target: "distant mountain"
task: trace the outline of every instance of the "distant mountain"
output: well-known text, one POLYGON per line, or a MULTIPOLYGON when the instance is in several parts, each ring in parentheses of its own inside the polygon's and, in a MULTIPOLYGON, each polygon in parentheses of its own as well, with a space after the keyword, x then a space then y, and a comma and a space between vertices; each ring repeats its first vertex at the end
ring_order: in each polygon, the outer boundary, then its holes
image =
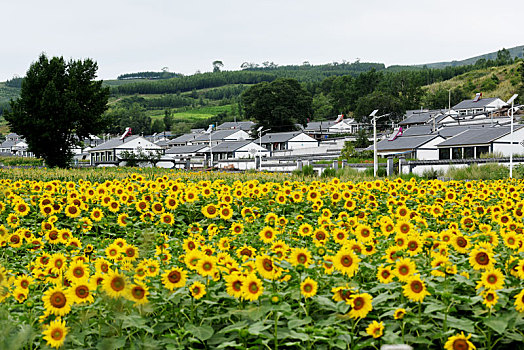
MULTIPOLYGON (((444 68, 450 66, 454 66, 473 65, 480 59, 493 60, 497 58, 497 51, 482 55, 458 61, 442 62, 415 65, 415 67, 421 67, 425 66, 428 68, 444 68)), ((509 51, 512 58, 524 58, 524 45, 519 46, 507 49, 509 51)))

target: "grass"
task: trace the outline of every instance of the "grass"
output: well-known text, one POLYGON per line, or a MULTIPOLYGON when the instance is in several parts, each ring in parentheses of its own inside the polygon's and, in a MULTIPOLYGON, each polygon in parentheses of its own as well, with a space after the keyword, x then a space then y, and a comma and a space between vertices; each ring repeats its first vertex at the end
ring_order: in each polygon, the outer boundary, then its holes
POLYGON ((473 165, 461 168, 450 167, 446 173, 446 177, 448 177, 454 180, 493 180, 504 179, 509 177, 509 170, 507 166, 496 164, 487 164, 479 166, 476 164, 471 164, 473 165))

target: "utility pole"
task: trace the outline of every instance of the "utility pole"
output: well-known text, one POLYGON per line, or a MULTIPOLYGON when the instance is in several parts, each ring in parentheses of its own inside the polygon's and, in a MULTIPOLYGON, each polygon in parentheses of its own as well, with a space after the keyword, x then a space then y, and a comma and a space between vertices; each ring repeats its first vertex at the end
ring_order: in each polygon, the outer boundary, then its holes
POLYGON ((374 152, 374 177, 376 177, 377 176, 378 166, 377 145, 376 138, 376 115, 378 111, 378 109, 375 109, 369 116, 373 118, 373 138, 374 148, 373 146, 374 152))
POLYGON ((514 124, 513 120, 514 112, 514 101, 518 96, 518 94, 514 94, 507 102, 508 106, 511 102, 511 119, 510 148, 510 172, 509 177, 512 178, 513 168, 513 136, 514 124))

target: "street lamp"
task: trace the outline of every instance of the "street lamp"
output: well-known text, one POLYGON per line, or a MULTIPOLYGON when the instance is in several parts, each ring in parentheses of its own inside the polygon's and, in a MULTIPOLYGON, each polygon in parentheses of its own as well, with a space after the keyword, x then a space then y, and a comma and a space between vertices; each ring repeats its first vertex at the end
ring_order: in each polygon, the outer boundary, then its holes
POLYGON ((513 164, 513 134, 514 124, 513 120, 514 112, 514 101, 518 96, 518 94, 514 94, 506 103, 506 105, 512 104, 511 105, 511 126, 510 147, 510 172, 509 177, 512 178, 513 164))
POLYGON ((378 109, 376 109, 368 116, 373 118, 373 142, 374 148, 373 146, 374 154, 374 177, 376 177, 377 176, 378 164, 377 150, 376 135, 376 117, 375 117, 378 111, 378 109))
MULTIPOLYGON (((261 139, 262 133, 270 130, 271 129, 267 129, 263 130, 263 126, 260 126, 257 130, 259 138, 259 147, 262 148, 261 143, 261 139)), ((260 149, 258 152, 259 154, 259 171, 261 171, 261 169, 262 155, 260 149)))

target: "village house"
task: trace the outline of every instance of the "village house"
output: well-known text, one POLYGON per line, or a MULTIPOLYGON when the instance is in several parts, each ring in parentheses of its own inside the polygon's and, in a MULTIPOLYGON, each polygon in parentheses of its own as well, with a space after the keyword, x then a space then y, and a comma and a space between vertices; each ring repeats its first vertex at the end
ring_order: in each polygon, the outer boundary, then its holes
POLYGON ((319 141, 315 139, 303 132, 298 131, 296 132, 288 132, 272 133, 268 133, 264 135, 260 138, 254 141, 255 143, 260 145, 268 150, 273 154, 275 152, 286 150, 304 148, 318 147, 319 141))
POLYGON ((241 141, 253 139, 245 130, 229 129, 226 130, 218 130, 210 133, 200 134, 194 139, 190 141, 190 144, 202 144, 214 146, 226 141, 241 141))
POLYGON ((500 109, 506 105, 506 102, 498 98, 476 98, 478 99, 465 100, 452 107, 453 110, 457 112, 459 116, 470 115, 481 113, 488 113, 500 109))
POLYGON ((159 152, 163 154, 163 149, 159 146, 145 139, 143 136, 133 135, 123 139, 120 137, 113 138, 106 142, 89 150, 89 154, 91 162, 91 165, 96 166, 110 165, 115 166, 119 164, 122 159, 121 154, 126 151, 138 154, 153 155, 159 152))

